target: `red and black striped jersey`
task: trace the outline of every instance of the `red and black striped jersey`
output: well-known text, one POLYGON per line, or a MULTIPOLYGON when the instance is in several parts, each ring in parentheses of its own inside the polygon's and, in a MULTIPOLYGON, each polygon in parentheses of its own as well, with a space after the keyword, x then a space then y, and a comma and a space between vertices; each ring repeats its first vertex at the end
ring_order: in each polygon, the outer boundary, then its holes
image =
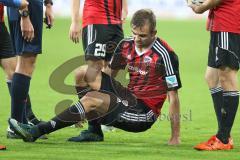
POLYGON ((0 22, 4 22, 4 6, 1 2, 0 5, 0 22))
POLYGON ((179 73, 179 69, 178 58, 174 51, 170 48, 166 42, 159 38, 157 38, 148 49, 142 53, 139 53, 137 50, 133 39, 125 39, 120 42, 110 63, 110 67, 115 70, 124 69, 127 67, 129 74, 130 79, 128 85, 128 89, 139 99, 140 99, 153 110, 156 114, 160 114, 161 107, 166 97, 167 90, 176 90, 181 88, 181 83, 179 73))
POLYGON ((82 26, 85 27, 86 25, 93 24, 120 24, 122 23, 121 19, 122 11, 122 0, 85 0, 84 5, 83 11, 82 26))
POLYGON ((210 10, 209 13, 207 24, 207 30, 213 31, 216 32, 230 32, 240 34, 240 0, 223 0, 220 5, 210 10))

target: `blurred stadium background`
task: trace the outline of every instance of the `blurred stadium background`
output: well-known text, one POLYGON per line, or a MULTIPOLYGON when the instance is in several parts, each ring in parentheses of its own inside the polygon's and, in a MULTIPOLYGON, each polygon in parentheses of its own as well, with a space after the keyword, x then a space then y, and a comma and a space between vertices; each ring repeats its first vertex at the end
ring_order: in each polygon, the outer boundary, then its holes
MULTIPOLYGON (((136 10, 143 8, 150 8, 154 11, 156 15, 162 18, 169 18, 180 19, 195 18, 199 18, 203 16, 199 16, 192 14, 191 9, 187 7, 186 2, 185 0, 128 0, 129 14, 130 17, 136 10)), ((65 6, 68 6, 71 2, 71 0, 55 0, 54 8, 55 10, 55 14, 61 16, 66 17, 70 16, 70 8, 65 6)), ((80 6, 83 6, 84 1, 82 1, 80 6)))
MULTIPOLYGON (((166 40, 179 56, 180 62, 180 69, 183 87, 180 91, 181 109, 181 135, 182 145, 175 147, 166 145, 170 135, 170 124, 167 116, 168 112, 168 103, 166 102, 162 112, 163 116, 158 121, 149 131, 137 134, 127 133, 120 130, 113 132, 109 132, 105 134, 105 141, 101 143, 72 143, 66 142, 66 138, 79 134, 80 129, 72 128, 67 128, 48 136, 49 140, 39 140, 35 143, 24 143, 20 140, 8 140, 5 135, 7 126, 7 121, 10 111, 10 100, 3 72, 0 72, 0 143, 7 145, 8 150, 0 153, 0 159, 9 160, 46 160, 50 159, 65 160, 74 160, 79 159, 90 160, 94 159, 136 160, 143 159, 160 160, 188 160, 217 159, 232 160, 239 159, 240 143, 239 144, 240 136, 239 116, 237 116, 233 130, 232 135, 235 141, 235 149, 227 152, 222 151, 216 152, 198 152, 192 149, 195 144, 206 139, 216 131, 216 123, 214 111, 208 89, 204 79, 204 74, 207 61, 209 34, 205 30, 205 19, 207 14, 201 15, 194 15, 186 5, 185 0, 129 0, 129 18, 133 12, 141 8, 149 8, 153 9, 158 17, 157 27, 159 36, 166 40)), ((76 100, 76 95, 66 95, 56 92, 49 87, 49 77, 56 68, 68 60, 83 53, 81 44, 74 44, 68 39, 68 34, 70 23, 70 0, 54 0, 55 24, 51 30, 44 29, 43 42, 43 54, 38 57, 37 67, 33 77, 30 94, 32 99, 33 109, 37 116, 46 121, 55 114, 55 105, 60 101, 64 99, 76 100)), ((129 20, 124 25, 125 36, 131 35, 129 24, 129 20)), ((71 73, 66 80, 66 84, 73 84, 73 75, 71 73)))

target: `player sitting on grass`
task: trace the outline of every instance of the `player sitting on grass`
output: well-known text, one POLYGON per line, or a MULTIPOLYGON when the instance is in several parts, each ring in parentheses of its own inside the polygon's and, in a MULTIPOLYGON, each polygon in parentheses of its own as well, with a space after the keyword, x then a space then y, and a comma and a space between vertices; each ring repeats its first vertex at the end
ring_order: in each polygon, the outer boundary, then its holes
MULTIPOLYGON (((176 107, 175 114, 179 116, 179 102, 177 90, 181 87, 181 83, 178 68, 178 60, 177 56, 171 48, 161 39, 156 36, 156 18, 152 11, 147 9, 141 9, 134 14, 131 23, 133 38, 125 39, 121 41, 116 49, 113 57, 109 66, 112 70, 112 75, 116 74, 118 70, 123 69, 127 66, 130 77, 130 81, 127 88, 124 87, 110 76, 102 72, 98 78, 97 76, 95 81, 88 84, 83 80, 81 84, 83 90, 79 93, 82 97, 79 101, 49 121, 38 125, 32 126, 20 123, 14 119, 10 119, 9 123, 16 133, 20 135, 24 141, 30 142, 34 141, 43 134, 47 134, 57 130, 74 124, 85 119, 89 120, 98 119, 101 124, 108 125, 130 132, 143 132, 150 128, 156 121, 160 113, 163 104, 168 94, 170 99, 170 104, 176 107)), ((171 141, 176 143, 179 142, 179 129, 172 135, 171 141)), ((86 67, 81 67, 82 75, 86 75, 86 67)), ((179 121, 175 122, 179 125, 179 121)))

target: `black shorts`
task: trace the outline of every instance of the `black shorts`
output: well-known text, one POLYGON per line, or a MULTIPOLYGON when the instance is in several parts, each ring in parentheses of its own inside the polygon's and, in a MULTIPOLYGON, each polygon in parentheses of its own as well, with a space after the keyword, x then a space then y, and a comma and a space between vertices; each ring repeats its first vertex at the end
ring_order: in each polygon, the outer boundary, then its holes
MULTIPOLYGON (((113 94, 118 98, 117 102, 110 102, 115 104, 114 109, 109 113, 103 117, 102 117, 98 119, 99 123, 106 125, 113 126, 120 129, 130 132, 141 132, 145 131, 150 128, 154 123, 156 121, 157 117, 154 113, 142 100, 138 99, 132 103, 132 99, 130 95, 129 97, 129 93, 123 93, 127 95, 127 97, 122 96, 120 92, 124 89, 126 92, 126 88, 123 88, 120 83, 117 82, 109 76, 104 73, 102 73, 102 79, 101 90, 111 92, 110 98, 113 94), (125 103, 127 99, 128 103, 125 103)), ((111 98, 111 101, 117 99, 115 98, 111 98)))
POLYGON ((15 54, 14 54, 11 42, 10 36, 4 23, 5 22, 0 22, 0 59, 6 58, 15 57, 15 54))
POLYGON ((11 38, 13 42, 13 47, 14 51, 17 55, 21 55, 24 53, 40 54, 42 51, 42 39, 43 19, 43 0, 30 0, 29 3, 28 8, 30 13, 29 14, 30 19, 34 29, 34 39, 30 42, 25 41, 22 36, 20 23, 21 19, 21 17, 17 8, 13 8, 9 7, 7 8, 8 14, 9 26, 11 38))
POLYGON ((232 69, 238 70, 239 69, 240 61, 240 34, 238 34, 227 32, 211 32, 211 36, 209 48, 208 62, 208 66, 210 67, 217 68, 224 66, 229 67, 232 69))
POLYGON ((117 45, 123 38, 124 37, 122 27, 121 25, 117 25, 111 24, 107 25, 101 24, 91 24, 93 25, 88 25, 82 29, 82 40, 85 57, 86 60, 101 60, 110 61, 115 49, 117 45))

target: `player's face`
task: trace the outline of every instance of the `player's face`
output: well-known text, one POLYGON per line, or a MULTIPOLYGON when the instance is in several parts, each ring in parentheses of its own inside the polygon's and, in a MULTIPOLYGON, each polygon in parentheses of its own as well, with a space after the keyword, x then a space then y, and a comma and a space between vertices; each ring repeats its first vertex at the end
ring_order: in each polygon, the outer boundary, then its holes
POLYGON ((137 48, 141 50, 141 49, 148 48, 152 43, 155 39, 156 31, 150 31, 150 28, 148 24, 146 24, 142 27, 136 27, 132 26, 132 32, 136 46, 137 46, 137 48))

